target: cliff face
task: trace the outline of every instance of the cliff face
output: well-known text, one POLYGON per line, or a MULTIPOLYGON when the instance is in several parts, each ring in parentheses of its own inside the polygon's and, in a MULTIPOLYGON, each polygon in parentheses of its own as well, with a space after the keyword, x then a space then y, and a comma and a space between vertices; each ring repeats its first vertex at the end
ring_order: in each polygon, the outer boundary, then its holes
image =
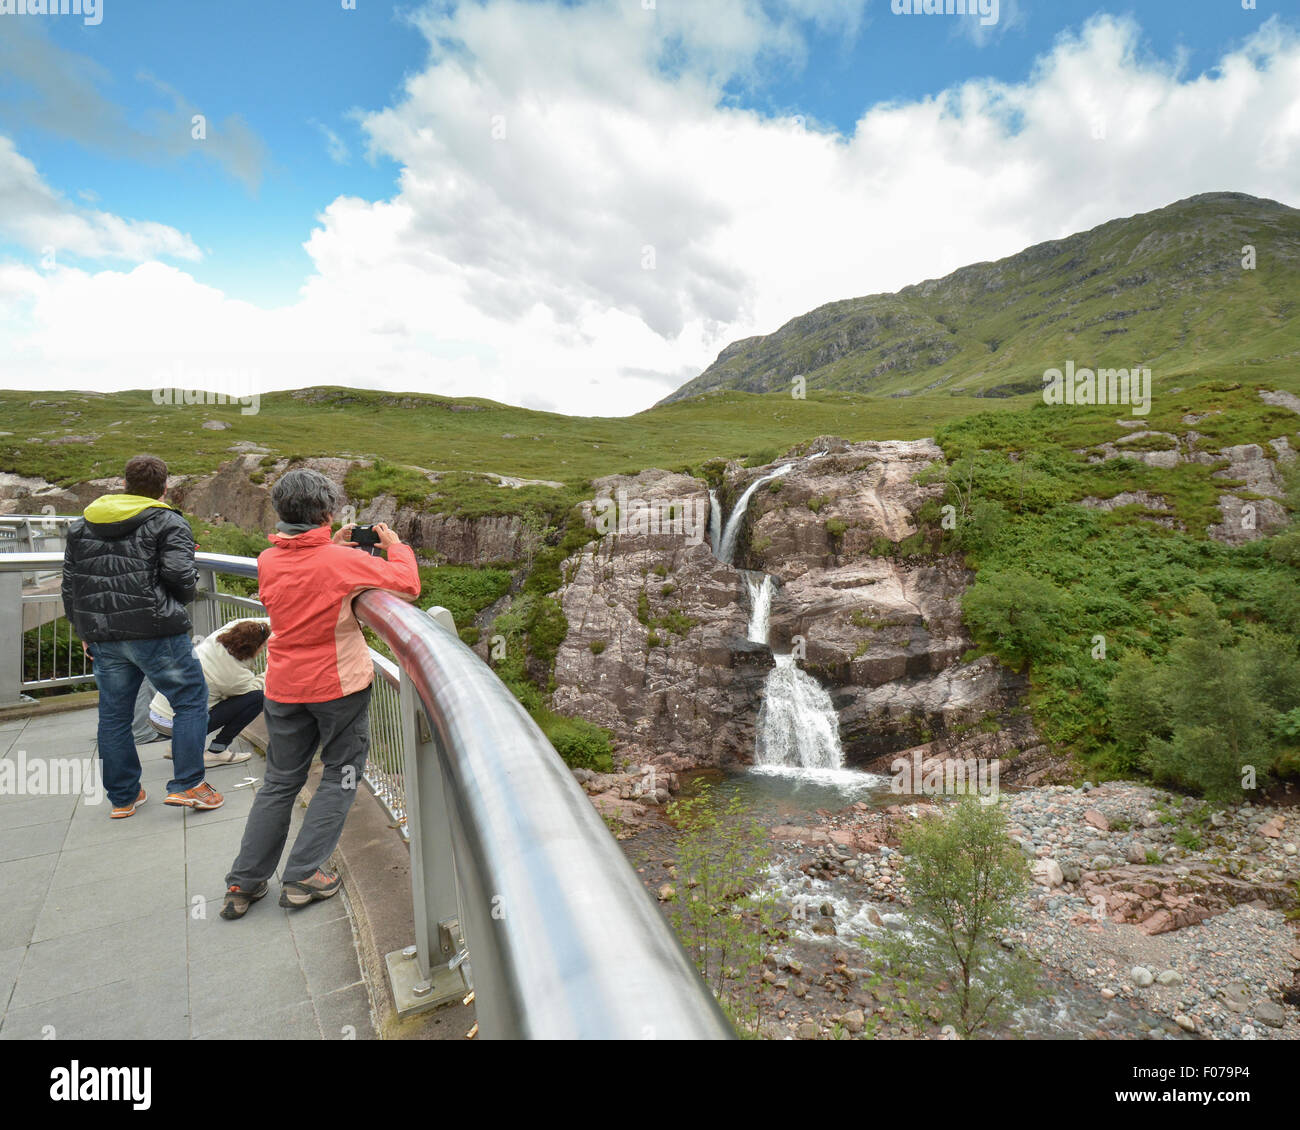
MULTIPOLYGON (((971 578, 958 562, 945 558, 905 561, 869 553, 916 533, 917 511, 942 488, 916 483, 916 474, 943 456, 930 441, 852 444, 826 437, 803 446, 796 468, 753 493, 736 560, 777 577, 770 610, 770 643, 781 652, 793 650, 833 696, 848 764, 854 766, 946 736, 955 752, 962 732, 1005 723, 1023 682, 990 660, 960 661, 971 642, 962 629, 960 599, 971 578)), ((747 641, 751 594, 744 573, 715 559, 707 540, 691 545, 685 532, 645 532, 629 521, 566 562, 562 601, 570 629, 556 660, 554 707, 608 725, 643 758, 669 751, 678 765, 750 761, 763 681, 773 662, 768 648, 747 641)), ((626 498, 633 513, 635 500, 707 512, 707 484, 687 476, 651 470, 634 477, 617 476, 599 481, 596 497, 626 498)), ((720 493, 731 501, 773 467, 747 469, 731 465, 720 493)), ((1018 738, 1020 748, 1038 743, 1027 728, 1018 738)), ((588 507, 593 525, 600 508, 588 507)))
MULTIPOLYGON (((614 476, 596 481, 594 501, 623 499, 627 531, 609 533, 564 563, 561 602, 570 629, 556 657, 554 706, 563 713, 574 714, 614 729, 623 752, 678 755, 684 764, 718 765, 752 749, 759 690, 773 662, 769 650, 746 640, 748 609, 741 599, 746 589, 743 574, 715 560, 707 537, 639 528, 652 507, 679 506, 693 517, 709 514, 707 484, 687 476, 652 469, 635 476, 614 476)), ((588 503, 583 510, 594 527, 602 508, 588 503)))
MULTIPOLYGON (((401 505, 388 494, 366 501, 345 496, 345 504, 355 508, 358 522, 387 522, 420 556, 453 565, 479 565, 522 560, 536 547, 537 535, 517 515, 492 515, 467 519, 454 514, 429 514, 417 507, 401 505)), ((263 465, 261 452, 238 454, 210 475, 174 476, 168 481, 169 499, 188 513, 206 521, 231 524, 246 530, 274 531, 277 518, 271 500, 271 486, 290 466, 285 458, 263 465)), ((105 493, 122 490, 122 479, 108 478, 91 480, 63 489, 39 479, 0 474, 0 513, 42 513, 46 505, 59 514, 79 513, 87 503, 105 493)), ((350 470, 371 466, 369 461, 338 458, 310 458, 293 465, 319 471, 343 488, 350 470)))

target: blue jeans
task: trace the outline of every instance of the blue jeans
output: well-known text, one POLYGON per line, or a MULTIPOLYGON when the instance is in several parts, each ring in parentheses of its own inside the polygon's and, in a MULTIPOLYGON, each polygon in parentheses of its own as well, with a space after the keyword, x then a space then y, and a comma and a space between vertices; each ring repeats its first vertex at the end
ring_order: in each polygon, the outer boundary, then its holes
POLYGON ((141 768, 132 731, 132 722, 136 697, 145 676, 167 697, 174 711, 172 743, 174 778, 167 784, 168 793, 185 791, 204 782, 203 750, 208 719, 206 682, 188 634, 151 639, 95 642, 89 645, 94 662, 94 674, 99 688, 98 751, 101 760, 105 790, 113 805, 129 804, 139 795, 141 768))

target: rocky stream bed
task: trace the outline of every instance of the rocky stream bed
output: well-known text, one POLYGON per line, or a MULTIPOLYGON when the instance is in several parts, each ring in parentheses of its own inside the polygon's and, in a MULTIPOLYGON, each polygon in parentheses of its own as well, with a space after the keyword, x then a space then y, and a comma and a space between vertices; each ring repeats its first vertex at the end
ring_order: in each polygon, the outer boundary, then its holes
MULTIPOLYGON (((1034 881, 1020 902, 1020 923, 1002 945, 1022 948, 1040 963, 1039 995, 992 1037, 1042 1039, 1296 1039, 1300 1031, 1300 922, 1287 920, 1300 880, 1300 809, 1289 794, 1268 807, 1245 804, 1216 812, 1194 800, 1136 783, 1112 782, 1101 785, 1032 787, 1001 794, 1011 834, 1032 864, 1034 881)), ((739 791, 772 840, 773 858, 767 888, 776 895, 783 921, 760 973, 761 1031, 768 1038, 943 1038, 937 1015, 916 1023, 900 1000, 901 987, 879 976, 860 940, 907 927, 908 902, 899 835, 932 801, 892 795, 884 778, 849 772, 796 782, 744 771, 710 775, 721 792, 739 791)), ((692 789, 691 778, 660 780, 651 793, 641 773, 580 776, 598 809, 606 814, 647 887, 666 906, 675 893, 675 831, 662 812, 672 786, 692 789)))

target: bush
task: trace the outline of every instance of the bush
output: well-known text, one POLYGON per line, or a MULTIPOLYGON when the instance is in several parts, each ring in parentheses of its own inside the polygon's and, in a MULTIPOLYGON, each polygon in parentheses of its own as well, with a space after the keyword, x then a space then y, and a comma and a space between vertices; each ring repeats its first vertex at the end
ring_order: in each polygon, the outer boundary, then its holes
POLYGON ((1277 774, 1284 747, 1291 739, 1289 720, 1300 705, 1300 663, 1291 640, 1254 626, 1238 639, 1230 623, 1220 618, 1211 599, 1197 592, 1188 603, 1189 614, 1181 620, 1182 634, 1170 648, 1167 661, 1158 665, 1140 656, 1125 656, 1111 689, 1111 726, 1118 743, 1139 756, 1156 780, 1200 792, 1215 803, 1241 799, 1243 790, 1265 785, 1277 774))
POLYGON ((774 897, 761 891, 770 854, 767 832, 734 794, 724 805, 713 793, 709 782, 702 782, 695 796, 677 800, 668 806, 667 815, 680 832, 677 850, 675 890, 669 916, 682 944, 733 1023, 744 1034, 757 1034, 761 983, 758 976, 776 918, 774 897))
POLYGON ((583 768, 605 773, 612 772, 612 732, 582 719, 563 716, 542 709, 537 719, 540 727, 566 764, 572 768, 583 768))
POLYGON ((1033 966, 1022 954, 1006 953, 1000 944, 1002 936, 1017 923, 1016 899, 1028 886, 1028 865, 1022 852, 1007 838, 1005 817, 998 807, 969 797, 955 805, 948 815, 927 817, 907 830, 901 846, 906 856, 904 873, 913 913, 911 935, 893 935, 877 945, 894 966, 949 983, 949 990, 931 986, 939 1014, 967 1038, 983 1028, 1002 1023, 1032 995, 1036 975, 1033 966))
POLYGON ((471 627, 478 613, 493 604, 509 591, 512 577, 508 569, 442 566, 436 568, 420 567, 421 593, 418 603, 421 608, 440 606, 451 612, 458 628, 464 629, 471 627))

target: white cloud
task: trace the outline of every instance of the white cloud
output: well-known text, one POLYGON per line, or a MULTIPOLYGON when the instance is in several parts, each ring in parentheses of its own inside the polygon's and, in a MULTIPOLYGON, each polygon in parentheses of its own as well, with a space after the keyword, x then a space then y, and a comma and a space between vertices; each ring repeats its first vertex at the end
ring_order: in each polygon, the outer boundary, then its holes
POLYGON ((59 197, 42 179, 34 165, 19 153, 11 140, 0 135, 0 239, 11 241, 42 257, 51 251, 56 259, 61 252, 90 259, 121 259, 140 262, 160 256, 190 260, 202 258, 190 238, 173 228, 158 223, 125 219, 109 213, 78 207, 59 197))
POLYGON ((347 165, 350 161, 350 151, 345 141, 330 127, 322 123, 314 121, 315 126, 325 140, 328 154, 331 160, 338 164, 347 165))
MULTIPOLYGON (((0 380, 30 374, 35 356, 49 386, 138 387, 174 354, 196 372, 226 363, 262 374, 264 388, 335 382, 483 397, 582 414, 617 414, 643 409, 709 363, 722 346, 834 299, 887 290, 1200 192, 1231 189, 1292 202, 1300 196, 1300 41, 1274 21, 1205 76, 1139 54, 1140 29, 1131 21, 1100 17, 1057 43, 1020 84, 976 79, 923 100, 868 107, 848 136, 736 109, 722 99, 724 83, 761 82, 765 68, 801 65, 797 18, 819 14, 825 25, 858 34, 863 4, 721 0, 707 6, 660 0, 655 11, 612 0, 573 5, 487 0, 422 12, 432 52, 397 104, 360 120, 372 153, 394 158, 403 167, 398 193, 383 202, 340 197, 325 208, 305 245, 315 268, 292 307, 264 312, 195 283, 181 271, 148 263, 128 273, 0 275, 0 291, 25 296, 30 319, 0 327, 0 359, 0 380)), ((868 29, 887 51, 892 16, 868 29)))

